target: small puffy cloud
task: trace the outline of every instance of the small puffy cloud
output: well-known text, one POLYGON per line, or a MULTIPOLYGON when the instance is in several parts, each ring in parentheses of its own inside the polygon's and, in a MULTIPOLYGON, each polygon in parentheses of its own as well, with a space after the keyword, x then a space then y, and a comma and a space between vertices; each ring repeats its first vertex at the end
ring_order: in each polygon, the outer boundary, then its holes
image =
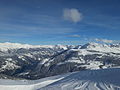
POLYGON ((80 13, 78 9, 71 8, 73 9, 64 9, 63 14, 64 19, 70 21, 74 22, 75 23, 79 22, 80 20, 81 22, 82 16, 81 11, 80 13))
POLYGON ((96 38, 95 41, 107 43, 113 43, 115 41, 111 40, 105 39, 100 39, 96 38))
POLYGON ((70 35, 70 37, 78 37, 76 38, 80 37, 80 35, 74 34, 75 35, 70 35))

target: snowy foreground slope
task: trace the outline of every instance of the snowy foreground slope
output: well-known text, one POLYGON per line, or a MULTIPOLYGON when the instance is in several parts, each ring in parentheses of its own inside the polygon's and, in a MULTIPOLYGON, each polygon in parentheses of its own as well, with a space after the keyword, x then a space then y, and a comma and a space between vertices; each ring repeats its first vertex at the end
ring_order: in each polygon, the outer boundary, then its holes
POLYGON ((89 70, 77 72, 67 74, 56 76, 46 78, 37 80, 26 81, 24 80, 5 80, 1 79, 0 82, 0 90, 120 90, 120 76, 119 78, 120 72, 120 68, 113 68, 109 69, 105 69, 93 70, 89 70))

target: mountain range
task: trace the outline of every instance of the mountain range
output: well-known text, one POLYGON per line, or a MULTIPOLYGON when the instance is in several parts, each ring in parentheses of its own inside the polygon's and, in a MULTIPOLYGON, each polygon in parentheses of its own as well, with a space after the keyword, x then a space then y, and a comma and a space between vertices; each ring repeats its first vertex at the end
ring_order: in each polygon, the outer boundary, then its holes
POLYGON ((0 43, 0 78, 5 79, 5 78, 14 79, 27 79, 34 80, 51 76, 64 74, 67 73, 71 72, 87 70, 111 68, 115 68, 120 66, 120 44, 107 44, 93 43, 89 43, 82 45, 34 45, 15 43, 11 43, 8 42, 4 43, 0 43))

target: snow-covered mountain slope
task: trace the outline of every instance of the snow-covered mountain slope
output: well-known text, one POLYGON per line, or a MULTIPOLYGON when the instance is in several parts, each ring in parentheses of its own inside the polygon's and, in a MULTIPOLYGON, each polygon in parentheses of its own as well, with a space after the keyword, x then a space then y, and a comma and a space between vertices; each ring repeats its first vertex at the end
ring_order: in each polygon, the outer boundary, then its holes
POLYGON ((112 68, 110 69, 93 70, 90 70, 78 72, 71 73, 57 76, 50 77, 38 80, 31 80, 33 81, 25 80, 5 80, 1 79, 0 82, 0 89, 3 90, 120 90, 120 77, 119 79, 120 72, 120 68, 112 68))
POLYGON ((107 68, 116 67, 120 66, 120 44, 110 44, 112 45, 94 43, 90 43, 83 45, 73 46, 75 45, 49 45, 42 45, 44 46, 39 45, 35 46, 33 45, 10 43, 1 43, 2 46, 1 45, 0 49, 2 48, 2 50, 0 50, 0 75, 2 74, 2 77, 0 76, 0 78, 4 78, 9 78, 9 76, 15 78, 34 79, 38 79, 50 76, 57 75, 70 72, 79 71, 90 69, 101 69, 107 68), (3 76, 4 74, 5 76, 5 77, 3 76))
POLYGON ((113 44, 109 45, 105 44, 91 43, 88 43, 84 45, 80 48, 83 49, 90 50, 102 52, 107 52, 120 53, 120 44, 113 44))

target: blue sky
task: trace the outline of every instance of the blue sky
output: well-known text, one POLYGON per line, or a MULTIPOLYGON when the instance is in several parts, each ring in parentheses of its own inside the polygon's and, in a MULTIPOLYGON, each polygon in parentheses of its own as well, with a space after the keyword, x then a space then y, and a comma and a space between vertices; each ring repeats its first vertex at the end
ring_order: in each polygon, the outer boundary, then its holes
POLYGON ((103 42, 108 43, 119 42, 120 36, 120 6, 120 0, 0 0, 0 42, 16 42, 20 43, 37 44, 83 44, 89 42, 97 41, 98 42, 103 42))

